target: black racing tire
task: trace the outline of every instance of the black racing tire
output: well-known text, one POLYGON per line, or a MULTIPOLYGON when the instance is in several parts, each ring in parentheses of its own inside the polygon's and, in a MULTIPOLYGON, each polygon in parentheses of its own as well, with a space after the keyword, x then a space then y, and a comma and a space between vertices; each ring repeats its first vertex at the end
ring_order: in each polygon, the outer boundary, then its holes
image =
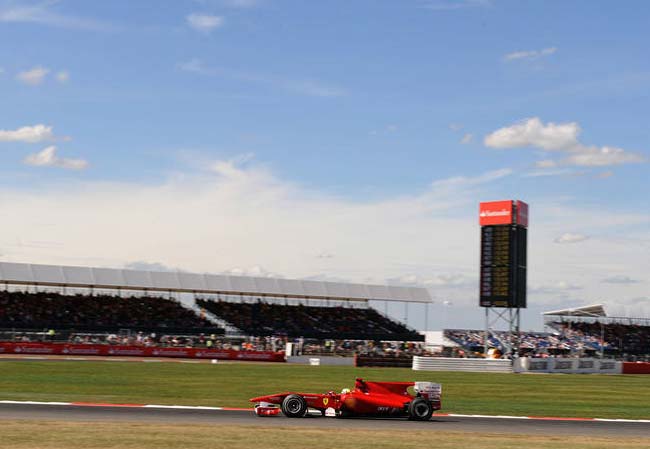
POLYGON ((408 405, 408 414, 409 420, 420 421, 426 421, 430 419, 433 413, 433 407, 431 403, 427 400, 421 397, 417 397, 408 405))
POLYGON ((287 395, 281 404, 281 408, 284 415, 291 418, 299 418, 304 416, 307 412, 308 408, 307 404, 305 400, 302 396, 295 394, 287 395))

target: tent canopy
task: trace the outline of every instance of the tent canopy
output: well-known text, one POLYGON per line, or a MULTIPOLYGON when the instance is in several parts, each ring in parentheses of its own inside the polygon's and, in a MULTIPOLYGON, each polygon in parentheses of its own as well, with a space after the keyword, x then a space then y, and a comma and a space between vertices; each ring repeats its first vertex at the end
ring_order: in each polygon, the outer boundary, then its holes
POLYGON ((545 316, 555 316, 578 317, 607 317, 603 304, 595 304, 581 307, 556 310, 542 313, 545 316))

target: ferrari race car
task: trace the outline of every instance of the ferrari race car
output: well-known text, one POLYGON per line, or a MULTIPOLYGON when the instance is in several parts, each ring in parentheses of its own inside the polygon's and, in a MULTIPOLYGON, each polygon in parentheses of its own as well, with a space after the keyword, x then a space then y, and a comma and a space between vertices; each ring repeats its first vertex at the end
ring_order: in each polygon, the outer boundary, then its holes
POLYGON ((345 389, 340 393, 330 392, 322 394, 287 392, 253 398, 249 400, 256 404, 254 410, 257 416, 275 416, 281 412, 286 416, 292 418, 305 417, 310 409, 317 410, 324 416, 331 414, 340 418, 356 416, 401 417, 407 417, 411 420, 425 421, 430 419, 434 411, 441 409, 441 384, 429 382, 377 382, 365 381, 359 378, 355 382, 354 390, 345 389), (413 393, 408 392, 411 386, 413 393))

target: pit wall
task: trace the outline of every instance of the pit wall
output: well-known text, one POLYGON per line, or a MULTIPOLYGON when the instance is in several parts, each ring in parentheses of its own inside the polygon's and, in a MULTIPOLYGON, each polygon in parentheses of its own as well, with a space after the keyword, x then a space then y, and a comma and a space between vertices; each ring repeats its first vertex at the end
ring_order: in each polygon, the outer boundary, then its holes
POLYGON ((222 349, 167 347, 151 347, 116 345, 85 344, 47 343, 26 343, 0 342, 0 354, 26 354, 49 355, 120 356, 151 357, 161 357, 228 360, 253 361, 285 362, 285 352, 241 351, 222 349))
POLYGON ((577 373, 594 374, 598 373, 605 374, 623 374, 623 362, 619 362, 610 359, 582 358, 531 358, 526 357, 517 359, 513 363, 513 371, 517 373, 526 372, 551 373, 577 373))

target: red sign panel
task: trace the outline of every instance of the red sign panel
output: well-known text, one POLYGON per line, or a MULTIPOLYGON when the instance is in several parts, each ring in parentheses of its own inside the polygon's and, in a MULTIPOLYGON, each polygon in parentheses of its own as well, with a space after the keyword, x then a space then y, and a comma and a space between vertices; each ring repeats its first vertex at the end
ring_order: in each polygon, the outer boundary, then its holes
POLYGON ((513 221, 513 203, 510 199, 506 201, 481 202, 479 210, 479 224, 482 226, 490 225, 511 224, 513 221))
POLYGON ((528 204, 522 201, 518 200, 516 202, 517 215, 516 224, 526 227, 528 226, 528 204))

